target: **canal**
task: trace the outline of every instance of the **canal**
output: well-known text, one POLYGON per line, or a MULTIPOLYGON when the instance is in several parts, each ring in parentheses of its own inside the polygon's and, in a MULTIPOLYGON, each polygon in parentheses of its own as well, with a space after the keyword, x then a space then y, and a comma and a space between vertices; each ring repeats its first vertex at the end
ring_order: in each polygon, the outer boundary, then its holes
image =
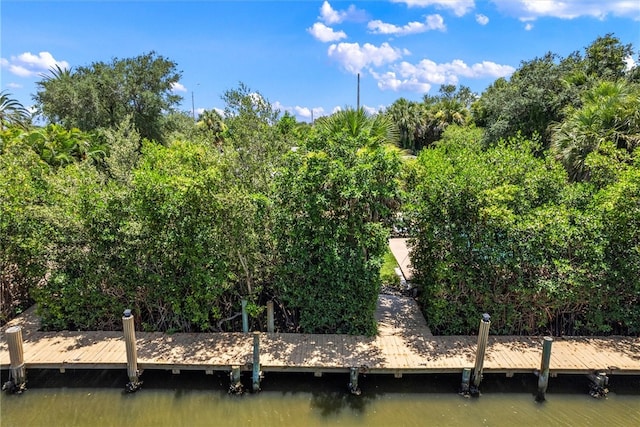
MULTIPOLYGON (((127 380, 125 372, 73 370, 63 374, 56 371, 32 370, 28 372, 28 390, 21 395, 2 394, 0 401, 0 423, 3 427, 26 426, 33 427, 112 426, 116 427, 155 426, 265 426, 470 426, 640 426, 640 377, 612 376, 609 383, 610 393, 605 399, 593 399, 588 394, 589 382, 586 377, 575 376, 550 379, 546 402, 535 403, 536 378, 532 375, 519 375, 509 378, 499 375, 486 375, 481 386, 482 394, 479 398, 465 398, 455 394, 460 381, 460 375, 407 375, 400 379, 377 375, 363 376, 360 381, 362 396, 352 396, 346 393, 348 374, 324 376, 320 378, 299 374, 269 374, 262 382, 262 391, 256 394, 246 393, 240 396, 227 394, 228 378, 225 374, 206 375, 201 372, 184 372, 177 376, 165 371, 146 371, 143 376, 143 388, 135 394, 127 394, 122 391, 127 380)), ((7 380, 7 371, 2 371, 2 382, 7 380)), ((251 383, 247 375, 243 380, 247 387, 251 383)))

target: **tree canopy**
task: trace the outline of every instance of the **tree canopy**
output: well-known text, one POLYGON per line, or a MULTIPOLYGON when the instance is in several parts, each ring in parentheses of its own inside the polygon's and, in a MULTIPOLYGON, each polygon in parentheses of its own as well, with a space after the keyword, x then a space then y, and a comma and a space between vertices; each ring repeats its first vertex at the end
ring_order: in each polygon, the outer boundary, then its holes
POLYGON ((175 63, 151 51, 133 58, 119 59, 115 58, 110 62, 95 62, 88 66, 82 66, 75 69, 62 69, 57 66, 37 84, 38 90, 34 97, 38 110, 49 122, 61 124, 68 128, 75 127, 86 132, 102 127, 115 127, 127 116, 131 116, 138 132, 144 138, 160 141, 162 137, 160 125, 162 116, 176 106, 182 98, 172 92, 173 86, 181 79, 175 63))

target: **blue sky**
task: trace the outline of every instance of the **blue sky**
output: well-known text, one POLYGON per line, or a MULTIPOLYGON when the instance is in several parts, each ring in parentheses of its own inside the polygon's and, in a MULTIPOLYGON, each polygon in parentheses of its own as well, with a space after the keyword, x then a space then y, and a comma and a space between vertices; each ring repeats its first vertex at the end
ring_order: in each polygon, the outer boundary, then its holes
POLYGON ((330 114, 337 108, 356 105, 356 74, 361 74, 361 105, 374 112, 401 97, 419 101, 425 93, 436 94, 441 84, 464 84, 479 94, 498 77, 508 77, 521 62, 552 52, 565 56, 576 50, 581 51, 599 36, 612 33, 624 43, 632 43, 636 54, 628 62, 637 64, 640 45, 640 0, 419 0, 337 1, 112 1, 106 0, 58 1, 3 0, 0 5, 1 27, 1 89, 9 92, 25 106, 31 106, 35 85, 52 66, 73 67, 89 65, 93 62, 136 56, 153 50, 176 63, 183 76, 174 91, 185 98, 179 109, 191 112, 193 98, 196 111, 224 107, 220 95, 242 82, 260 93, 282 111, 287 110, 303 120, 330 114))

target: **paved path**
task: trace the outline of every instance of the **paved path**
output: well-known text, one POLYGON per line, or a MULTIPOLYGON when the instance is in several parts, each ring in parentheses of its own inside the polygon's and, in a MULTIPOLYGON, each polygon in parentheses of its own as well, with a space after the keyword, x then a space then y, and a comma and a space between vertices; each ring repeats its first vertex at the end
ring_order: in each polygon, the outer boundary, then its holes
POLYGON ((404 277, 407 281, 411 281, 413 277, 413 273, 410 262, 408 243, 409 239, 405 238, 390 238, 389 241, 389 246, 404 277))

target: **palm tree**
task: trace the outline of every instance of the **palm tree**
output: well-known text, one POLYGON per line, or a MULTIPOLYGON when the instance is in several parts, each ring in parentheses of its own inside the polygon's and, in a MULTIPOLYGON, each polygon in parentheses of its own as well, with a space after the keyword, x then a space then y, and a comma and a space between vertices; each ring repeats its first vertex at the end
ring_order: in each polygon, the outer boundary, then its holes
POLYGON ((322 132, 326 132, 332 134, 344 133, 349 136, 354 138, 360 136, 365 135, 369 138, 371 143, 378 144, 397 144, 399 140, 399 135, 398 130, 391 119, 387 116, 382 114, 377 114, 373 116, 367 115, 363 108, 357 109, 352 109, 348 109, 339 111, 327 117, 322 117, 316 122, 318 129, 322 132))
POLYGON ((198 128, 203 129, 212 136, 212 141, 215 146, 221 145, 224 139, 224 135, 227 130, 227 128, 221 115, 216 110, 206 110, 199 116, 199 120, 197 123, 198 128))
POLYGON ((591 89, 585 92, 582 98, 582 106, 578 109, 568 108, 565 121, 551 125, 551 150, 565 166, 572 180, 579 181, 588 179, 588 170, 585 163, 587 156, 591 153, 598 150, 604 143, 609 142, 619 149, 625 149, 630 152, 640 145, 640 85, 622 82, 602 81, 591 89))
POLYGON ((31 115, 26 108, 16 100, 11 98, 9 93, 5 91, 0 91, 0 130, 1 130, 8 126, 18 126, 26 129, 29 125, 31 115))

